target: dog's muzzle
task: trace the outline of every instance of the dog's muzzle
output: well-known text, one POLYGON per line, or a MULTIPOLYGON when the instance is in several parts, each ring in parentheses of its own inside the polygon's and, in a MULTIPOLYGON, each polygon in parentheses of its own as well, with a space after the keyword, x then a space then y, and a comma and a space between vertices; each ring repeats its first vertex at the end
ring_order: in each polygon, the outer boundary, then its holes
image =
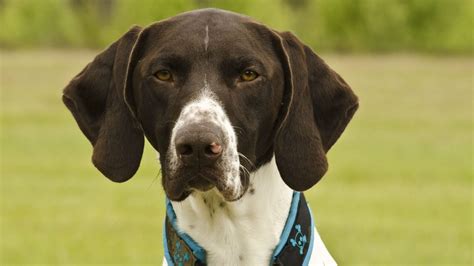
MULTIPOLYGON (((231 201, 240 198, 245 190, 244 186, 247 182, 241 182, 240 163, 237 148, 237 138, 229 119, 220 104, 210 95, 204 94, 200 99, 191 102, 184 107, 173 129, 167 156, 165 189, 169 198, 173 200, 181 200, 194 191, 206 191, 215 187, 227 201, 231 201)), ((242 179, 248 179, 246 175, 242 179)))

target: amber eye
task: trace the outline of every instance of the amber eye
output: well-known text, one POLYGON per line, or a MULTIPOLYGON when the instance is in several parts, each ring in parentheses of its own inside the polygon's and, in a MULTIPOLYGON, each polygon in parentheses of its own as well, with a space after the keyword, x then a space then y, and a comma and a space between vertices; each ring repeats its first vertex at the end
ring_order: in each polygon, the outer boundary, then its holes
POLYGON ((172 81, 173 79, 172 80, 172 75, 170 71, 166 70, 161 70, 155 73, 155 78, 156 76, 159 80, 164 81, 172 81))
POLYGON ((259 76, 258 73, 252 70, 246 69, 248 70, 244 70, 241 74, 240 77, 242 81, 252 81, 256 79, 259 76))

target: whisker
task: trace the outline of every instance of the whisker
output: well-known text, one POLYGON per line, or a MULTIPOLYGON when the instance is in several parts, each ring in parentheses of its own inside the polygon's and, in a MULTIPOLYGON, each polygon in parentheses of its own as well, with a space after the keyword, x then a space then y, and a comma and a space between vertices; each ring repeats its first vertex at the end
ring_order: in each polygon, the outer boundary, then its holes
POLYGON ((236 126, 232 126, 235 130, 236 128, 236 133, 237 133, 242 136, 244 135, 245 131, 243 128, 236 126))
POLYGON ((238 151, 238 155, 244 159, 249 163, 252 168, 255 168, 255 166, 253 162, 247 157, 243 154, 239 152, 238 151))
POLYGON ((244 166, 240 164, 239 167, 243 171, 249 176, 250 176, 250 171, 244 166))
POLYGON ((149 189, 151 189, 152 185, 157 181, 159 176, 161 176, 162 173, 162 169, 161 166, 158 172, 152 180, 148 188, 149 189))

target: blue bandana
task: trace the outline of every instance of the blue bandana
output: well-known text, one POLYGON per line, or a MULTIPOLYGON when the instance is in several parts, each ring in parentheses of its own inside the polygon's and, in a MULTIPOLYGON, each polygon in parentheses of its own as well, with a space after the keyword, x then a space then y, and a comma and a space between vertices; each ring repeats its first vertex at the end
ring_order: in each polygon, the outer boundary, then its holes
MULTIPOLYGON (((270 261, 270 265, 308 265, 311 256, 314 236, 314 224, 311 212, 303 194, 299 192, 294 192, 288 217, 284 228, 280 237, 280 241, 274 250, 270 261)), ((166 205, 167 213, 163 228, 163 241, 165 257, 169 266, 191 266, 206 265, 206 251, 193 240, 189 235, 179 232, 176 223, 176 216, 171 203, 167 198, 166 205)))

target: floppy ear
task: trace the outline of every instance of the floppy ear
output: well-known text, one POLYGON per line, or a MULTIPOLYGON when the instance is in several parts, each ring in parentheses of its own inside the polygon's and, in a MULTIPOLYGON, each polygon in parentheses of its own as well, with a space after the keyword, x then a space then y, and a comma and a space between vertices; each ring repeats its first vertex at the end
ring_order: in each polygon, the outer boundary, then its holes
POLYGON ((344 80, 308 47, 303 45, 292 33, 277 33, 280 42, 279 51, 285 75, 285 89, 279 131, 277 132, 274 146, 277 166, 284 182, 294 190, 302 191, 308 189, 318 182, 326 172, 328 168, 326 154, 342 133, 358 107, 358 99, 344 80))
POLYGON ((144 137, 139 123, 134 119, 124 101, 123 94, 128 68, 130 54, 135 44, 141 28, 136 26, 98 55, 75 77, 69 83, 63 92, 63 102, 71 112, 80 128, 93 146, 92 162, 109 179, 116 182, 124 182, 134 175, 140 164, 144 143, 144 137))

